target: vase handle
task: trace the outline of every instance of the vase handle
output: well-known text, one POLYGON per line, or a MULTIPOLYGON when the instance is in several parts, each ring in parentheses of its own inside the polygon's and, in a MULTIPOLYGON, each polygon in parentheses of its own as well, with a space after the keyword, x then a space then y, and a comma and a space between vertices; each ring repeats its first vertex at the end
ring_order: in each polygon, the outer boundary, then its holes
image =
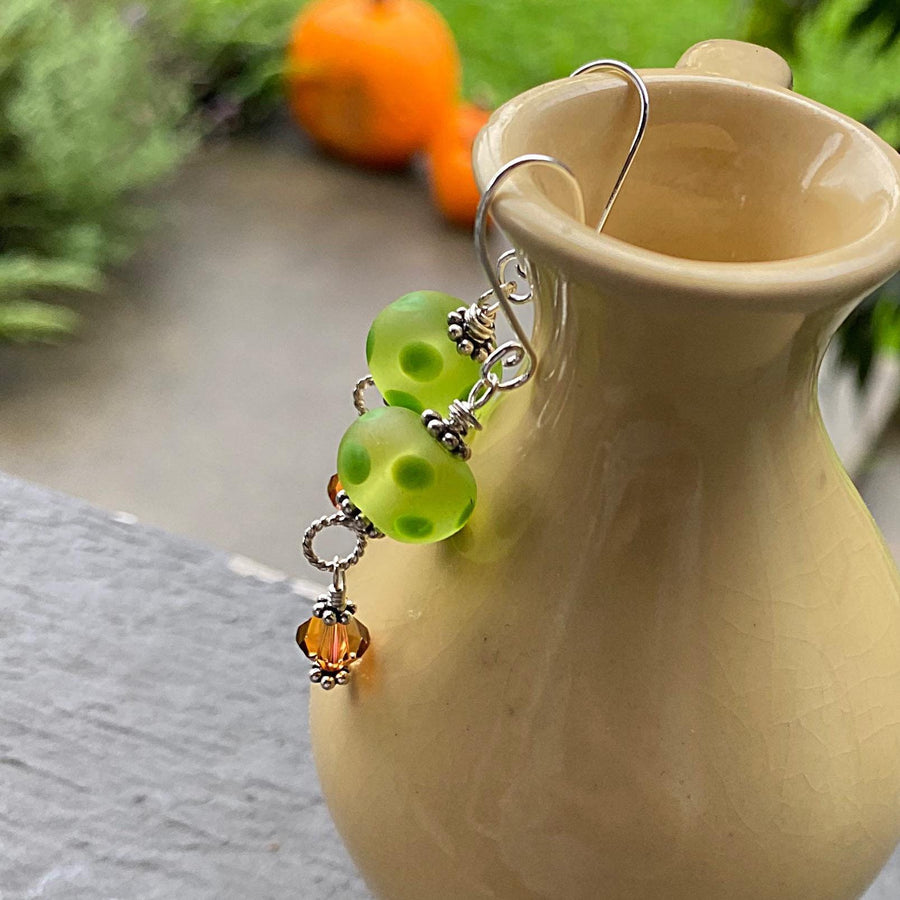
POLYGON ((791 88, 793 81, 791 69, 785 60, 773 50, 747 42, 725 39, 712 39, 695 44, 684 53, 676 64, 676 68, 697 69, 699 74, 715 75, 757 84, 791 88))

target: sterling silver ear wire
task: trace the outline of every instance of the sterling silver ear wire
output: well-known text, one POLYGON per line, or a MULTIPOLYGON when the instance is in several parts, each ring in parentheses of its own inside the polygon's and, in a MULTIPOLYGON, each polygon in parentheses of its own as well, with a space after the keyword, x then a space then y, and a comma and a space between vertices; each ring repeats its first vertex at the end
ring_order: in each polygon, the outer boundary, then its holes
POLYGON ((599 71, 614 71, 621 74, 632 83, 638 92, 640 103, 640 113, 638 125, 624 163, 620 171, 614 186, 596 226, 597 233, 602 230, 627 176, 645 133, 649 115, 649 95, 645 84, 638 73, 626 63, 611 59, 599 59, 581 66, 572 72, 570 78, 599 71))

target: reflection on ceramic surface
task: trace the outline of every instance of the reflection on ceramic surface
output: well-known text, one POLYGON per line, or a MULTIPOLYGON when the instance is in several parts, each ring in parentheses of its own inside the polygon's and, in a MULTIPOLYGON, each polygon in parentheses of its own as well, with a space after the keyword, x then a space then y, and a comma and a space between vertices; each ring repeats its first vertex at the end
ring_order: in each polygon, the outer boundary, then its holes
MULTIPOLYGON (((350 590, 373 637, 350 690, 313 696, 312 727, 322 785, 342 835, 372 889, 384 898, 607 898, 847 900, 861 893, 900 837, 900 580, 874 524, 834 455, 817 411, 814 377, 825 345, 848 307, 900 265, 900 164, 866 131, 781 89, 674 71, 650 74, 652 128, 603 238, 567 218, 551 177, 524 175, 499 202, 496 215, 528 258, 535 276, 538 374, 528 387, 497 402, 472 458, 480 499, 468 528, 442 545, 418 547, 380 542, 360 565, 350 590)), ((574 166, 596 205, 628 140, 608 123, 627 113, 628 92, 608 78, 544 85, 498 112, 480 142, 476 164, 481 181, 522 150, 556 153, 574 166)))

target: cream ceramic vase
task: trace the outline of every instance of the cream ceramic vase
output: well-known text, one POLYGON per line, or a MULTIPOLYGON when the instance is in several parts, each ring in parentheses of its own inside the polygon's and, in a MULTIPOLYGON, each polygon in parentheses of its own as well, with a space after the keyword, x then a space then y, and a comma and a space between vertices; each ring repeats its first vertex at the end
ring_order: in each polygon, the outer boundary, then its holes
MULTIPOLYGON (((900 267, 900 158, 856 122, 791 92, 788 67, 771 52, 735 42, 709 42, 690 50, 675 69, 644 72, 652 107, 645 143, 602 236, 569 216, 570 188, 553 170, 519 171, 497 199, 496 218, 527 259, 535 281, 538 374, 525 389, 502 397, 472 447, 480 500, 469 527, 435 546, 374 545, 349 584, 374 641, 349 689, 313 693, 311 722, 321 782, 341 834, 373 893, 388 900, 477 899, 849 900, 866 889, 900 837, 900 579, 875 525, 832 450, 817 409, 816 374, 825 346, 851 307, 900 267)), ((525 152, 551 153, 571 165, 586 189, 590 221, 598 217, 632 135, 638 107, 632 90, 613 75, 587 75, 538 87, 498 109, 476 145, 476 170, 482 185, 506 161, 525 152)))

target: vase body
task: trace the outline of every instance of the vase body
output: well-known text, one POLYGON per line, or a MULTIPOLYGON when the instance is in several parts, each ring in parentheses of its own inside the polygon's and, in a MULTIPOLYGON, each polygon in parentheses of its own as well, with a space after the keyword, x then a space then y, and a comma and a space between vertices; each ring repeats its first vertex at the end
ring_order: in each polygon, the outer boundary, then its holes
MULTIPOLYGON (((349 582, 373 641, 347 689, 313 693, 311 721, 319 776, 339 829, 374 894, 389 900, 496 898, 849 900, 863 892, 900 838, 900 579, 875 525, 834 453, 817 412, 816 372, 828 340, 850 307, 900 265, 900 165, 872 135, 772 83, 749 85, 716 74, 673 70, 646 74, 652 105, 648 137, 602 238, 565 216, 565 185, 552 174, 524 176, 498 201, 496 217, 527 259, 535 287, 538 373, 526 387, 497 401, 472 445, 479 502, 467 529, 435 546, 376 543, 349 582), (797 137, 786 150, 783 123, 799 117, 803 160, 797 137)), ((551 153, 573 164, 594 211, 600 209, 630 137, 633 105, 623 84, 602 77, 579 84, 546 85, 496 113, 478 148, 477 168, 482 184, 507 159, 527 151, 551 153)))

